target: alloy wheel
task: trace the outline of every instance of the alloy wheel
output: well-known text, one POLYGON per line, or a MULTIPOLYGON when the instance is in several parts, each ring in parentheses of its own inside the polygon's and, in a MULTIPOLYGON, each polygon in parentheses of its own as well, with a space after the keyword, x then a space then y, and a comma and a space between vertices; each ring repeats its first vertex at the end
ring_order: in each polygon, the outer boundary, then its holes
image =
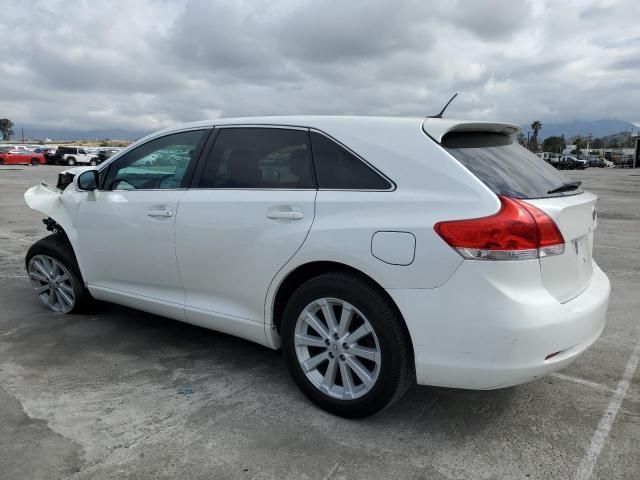
POLYGON ((319 298, 304 308, 298 318, 295 329, 294 347, 300 368, 317 389, 331 397, 342 400, 350 400, 362 397, 374 387, 379 376, 381 365, 381 351, 379 342, 372 325, 360 311, 348 302, 334 298, 319 298))
POLYGON ((48 255, 40 254, 32 257, 28 264, 28 273, 31 284, 39 298, 47 307, 56 312, 63 313, 68 313, 73 309, 76 301, 72 280, 72 276, 68 269, 58 260, 48 255))

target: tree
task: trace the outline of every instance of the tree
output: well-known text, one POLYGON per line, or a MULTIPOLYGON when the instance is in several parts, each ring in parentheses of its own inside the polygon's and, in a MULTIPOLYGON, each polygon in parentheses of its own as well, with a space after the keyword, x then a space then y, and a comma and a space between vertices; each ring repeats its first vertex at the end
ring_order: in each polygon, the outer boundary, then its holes
POLYGON ((527 140, 524 134, 523 133, 519 133, 517 136, 517 140, 519 144, 525 147, 526 147, 527 140))
POLYGON ((593 141, 591 146, 595 149, 600 149, 604 147, 604 143, 602 139, 598 137, 595 137, 593 141))
POLYGON ((537 120, 536 120, 532 122, 531 127, 533 134, 531 138, 530 145, 530 149, 533 150, 537 150, 538 144, 538 136, 539 132, 542 128, 543 125, 541 121, 537 120))
POLYGON ((632 136, 632 133, 630 133, 624 140, 622 143, 622 147, 625 148, 631 148, 635 147, 635 140, 632 136))
POLYGON ((545 152, 558 153, 562 153, 565 147, 565 141, 564 137, 556 136, 551 136, 546 138, 543 142, 543 149, 545 152))
POLYGON ((13 127, 14 125, 12 121, 6 118, 2 119, 0 119, 0 132, 2 136, 3 141, 9 141, 14 133, 13 131, 13 127))
POLYGON ((584 143, 583 139, 579 136, 577 136, 573 141, 575 148, 570 153, 576 155, 581 153, 582 149, 583 146, 584 148, 584 143))

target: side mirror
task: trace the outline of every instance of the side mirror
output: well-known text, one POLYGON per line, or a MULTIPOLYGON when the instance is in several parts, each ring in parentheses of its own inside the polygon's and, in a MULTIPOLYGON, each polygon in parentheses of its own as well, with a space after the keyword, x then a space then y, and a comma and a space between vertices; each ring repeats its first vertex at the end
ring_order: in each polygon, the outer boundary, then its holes
POLYGON ((78 190, 85 191, 93 191, 97 189, 99 184, 99 174, 97 170, 89 170, 85 171, 78 175, 76 185, 78 190))

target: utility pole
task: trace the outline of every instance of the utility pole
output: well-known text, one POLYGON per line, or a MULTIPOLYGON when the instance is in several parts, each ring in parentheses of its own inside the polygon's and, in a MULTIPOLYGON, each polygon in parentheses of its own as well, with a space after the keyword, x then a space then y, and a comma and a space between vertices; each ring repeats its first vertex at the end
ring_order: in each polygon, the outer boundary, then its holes
POLYGON ((23 145, 25 143, 24 130, 23 126, 22 128, 21 126, 21 131, 22 141, 23 145))
POLYGON ((590 143, 592 136, 591 132, 590 132, 588 137, 587 148, 587 155, 589 154, 590 150, 590 143))

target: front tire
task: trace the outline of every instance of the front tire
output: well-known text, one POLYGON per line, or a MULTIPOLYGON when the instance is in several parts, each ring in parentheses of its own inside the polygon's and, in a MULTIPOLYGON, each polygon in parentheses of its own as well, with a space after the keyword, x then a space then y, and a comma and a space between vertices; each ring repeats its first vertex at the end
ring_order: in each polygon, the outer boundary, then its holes
POLYGON ((31 161, 31 165, 34 166, 38 166, 39 164, 39 162, 37 158, 32 158, 31 161))
POLYGON ((74 166, 76 163, 76 159, 73 157, 69 157, 67 160, 67 165, 70 166, 74 166))
POLYGON ((84 285, 72 248, 65 234, 60 232, 41 239, 30 247, 27 253, 25 261, 28 275, 33 289, 38 297, 46 307, 57 313, 70 313, 79 311, 89 302, 90 296, 84 285))
POLYGON ((372 415, 388 407, 400 398, 413 383, 415 379, 412 348, 403 320, 394 305, 371 282, 357 276, 342 272, 332 272, 314 278, 306 282, 293 293, 284 311, 281 330, 283 351, 289 371, 297 385, 310 400, 321 408, 339 416, 350 418, 360 418, 372 415))

